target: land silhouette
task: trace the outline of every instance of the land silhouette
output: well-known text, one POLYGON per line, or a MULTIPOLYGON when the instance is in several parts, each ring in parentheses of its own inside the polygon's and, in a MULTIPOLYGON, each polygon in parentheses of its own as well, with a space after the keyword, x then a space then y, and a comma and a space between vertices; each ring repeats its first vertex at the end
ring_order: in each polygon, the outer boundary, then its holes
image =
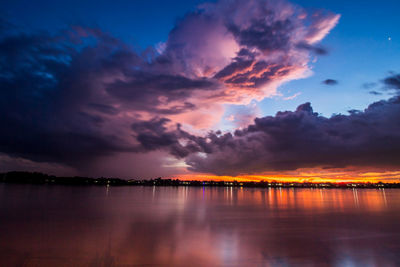
POLYGON ((337 183, 333 182, 324 182, 320 183, 306 182, 292 182, 270 181, 261 181, 257 182, 251 181, 235 181, 193 180, 168 179, 158 178, 148 180, 136 179, 106 178, 108 177, 95 178, 75 176, 76 177, 62 177, 36 172, 31 172, 11 171, 13 172, 0 173, 0 182, 3 183, 26 184, 47 185, 93 186, 208 186, 231 187, 253 187, 266 188, 270 187, 301 188, 400 188, 400 183, 390 183, 378 182, 374 183, 370 182, 341 182, 337 183))

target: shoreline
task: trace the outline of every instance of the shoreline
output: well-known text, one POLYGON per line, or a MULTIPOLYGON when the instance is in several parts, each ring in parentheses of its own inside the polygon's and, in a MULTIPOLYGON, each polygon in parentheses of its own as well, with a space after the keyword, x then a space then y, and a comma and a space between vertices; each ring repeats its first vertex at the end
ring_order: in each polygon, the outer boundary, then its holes
POLYGON ((287 182, 271 181, 249 182, 227 181, 206 181, 192 180, 164 179, 160 178, 148 180, 136 180, 134 179, 126 180, 118 178, 108 178, 70 177, 59 177, 41 173, 23 172, 9 172, 0 174, 0 183, 11 184, 53 185, 82 186, 168 186, 213 187, 235 187, 258 188, 300 188, 355 189, 372 189, 395 188, 400 188, 400 183, 386 183, 380 182, 374 183, 368 182, 364 183, 356 182, 344 182, 336 183, 326 182, 322 183, 302 182, 287 182))

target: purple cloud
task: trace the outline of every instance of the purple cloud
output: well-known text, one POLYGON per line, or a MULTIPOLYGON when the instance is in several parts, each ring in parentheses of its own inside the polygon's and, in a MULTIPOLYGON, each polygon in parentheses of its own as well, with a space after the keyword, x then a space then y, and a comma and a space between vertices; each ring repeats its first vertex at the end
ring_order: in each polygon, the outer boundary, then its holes
POLYGON ((314 113, 309 103, 299 106, 295 112, 278 112, 275 117, 270 116, 256 119, 253 124, 242 130, 237 130, 233 135, 227 134, 222 137, 213 136, 213 141, 209 144, 212 152, 200 155, 194 154, 188 157, 186 161, 192 171, 209 172, 217 174, 227 174, 252 173, 266 171, 293 170, 300 168, 307 168, 318 167, 331 168, 353 166, 390 167, 399 166, 400 137, 398 133, 400 129, 398 121, 400 117, 400 99, 396 97, 386 101, 382 101, 372 104, 363 112, 354 112, 349 115, 338 115, 326 118, 314 113))
MULTIPOLYGON (((158 138, 157 142, 168 137, 171 143, 166 146, 179 147, 179 151, 185 151, 178 157, 185 157, 186 164, 190 165, 189 170, 197 172, 213 173, 219 175, 232 175, 258 173, 262 172, 295 170, 301 168, 335 168, 354 167, 391 168, 400 166, 400 97, 395 97, 386 101, 384 100, 372 104, 363 111, 351 111, 349 115, 337 115, 327 118, 315 113, 309 103, 302 104, 294 111, 279 112, 274 116, 269 116, 255 119, 254 123, 241 130, 237 130, 233 133, 210 132, 206 137, 197 137, 182 131, 179 127, 175 130, 169 131, 165 128, 154 131, 153 141, 158 138)), ((143 140, 142 146, 146 144, 150 140, 143 140)), ((152 149, 162 148, 153 146, 152 149)))
POLYGON ((339 15, 324 14, 308 17, 303 10, 285 2, 261 0, 235 0, 207 4, 187 15, 178 22, 160 49, 147 49, 148 53, 139 53, 123 42, 99 29, 76 26, 69 27, 57 33, 23 31, 16 27, 8 27, 4 21, 0 21, 0 85, 2 90, 0 100, 0 124, 4 126, 0 134, 0 152, 10 156, 34 161, 60 163, 75 167, 87 166, 101 157, 109 157, 119 153, 136 153, 166 147, 174 156, 185 157, 199 151, 211 151, 207 139, 187 133, 180 128, 196 130, 216 124, 223 117, 225 104, 246 104, 253 99, 260 99, 275 93, 278 85, 295 78, 305 77, 309 70, 308 63, 311 49, 304 49, 304 46, 313 47, 338 23, 339 15), (158 124, 162 135, 142 125, 146 122, 158 124), (170 135, 171 126, 180 122, 179 136, 170 135), (180 144, 182 138, 190 139, 188 144, 180 144), (164 118, 159 121, 153 118, 164 118))

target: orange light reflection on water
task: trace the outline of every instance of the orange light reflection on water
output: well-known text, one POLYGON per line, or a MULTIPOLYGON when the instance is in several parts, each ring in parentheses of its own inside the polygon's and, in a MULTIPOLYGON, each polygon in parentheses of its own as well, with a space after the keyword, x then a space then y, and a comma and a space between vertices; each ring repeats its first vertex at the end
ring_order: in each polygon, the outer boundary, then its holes
POLYGON ((398 227, 400 216, 400 197, 396 189, 339 189, 211 187, 110 187, 108 192, 102 187, 52 187, 0 185, 1 196, 0 209, 4 215, 1 224, 3 232, 0 247, 0 266, 132 266, 191 266, 281 266, 282 262, 289 266, 359 266, 394 266, 393 262, 399 262, 398 250, 400 238, 398 227))
POLYGON ((191 194, 198 194, 197 198, 212 202, 223 200, 226 204, 231 206, 240 205, 262 206, 269 209, 285 209, 308 210, 321 210, 332 209, 337 210, 362 208, 363 210, 378 211, 384 210, 387 206, 386 189, 327 189, 303 188, 299 189, 289 188, 282 188, 252 189, 240 187, 234 187, 214 188, 204 187, 202 191, 191 190, 191 194), (223 194, 220 193, 223 189, 223 194))

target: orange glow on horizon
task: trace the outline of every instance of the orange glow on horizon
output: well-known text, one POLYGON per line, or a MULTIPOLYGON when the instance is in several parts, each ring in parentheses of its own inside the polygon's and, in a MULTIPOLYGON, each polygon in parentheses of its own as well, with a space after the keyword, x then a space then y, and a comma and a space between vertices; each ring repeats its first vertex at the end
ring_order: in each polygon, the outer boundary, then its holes
POLYGON ((226 181, 249 182, 255 182, 266 181, 270 182, 274 181, 279 182, 297 182, 320 183, 350 183, 348 182, 367 183, 369 182, 374 183, 380 182, 393 183, 400 183, 400 171, 369 172, 353 172, 339 171, 337 172, 299 172, 291 174, 290 173, 276 174, 265 174, 228 176, 219 176, 211 174, 184 174, 168 177, 168 178, 184 180, 198 180, 203 181, 207 180, 214 181, 226 181))

